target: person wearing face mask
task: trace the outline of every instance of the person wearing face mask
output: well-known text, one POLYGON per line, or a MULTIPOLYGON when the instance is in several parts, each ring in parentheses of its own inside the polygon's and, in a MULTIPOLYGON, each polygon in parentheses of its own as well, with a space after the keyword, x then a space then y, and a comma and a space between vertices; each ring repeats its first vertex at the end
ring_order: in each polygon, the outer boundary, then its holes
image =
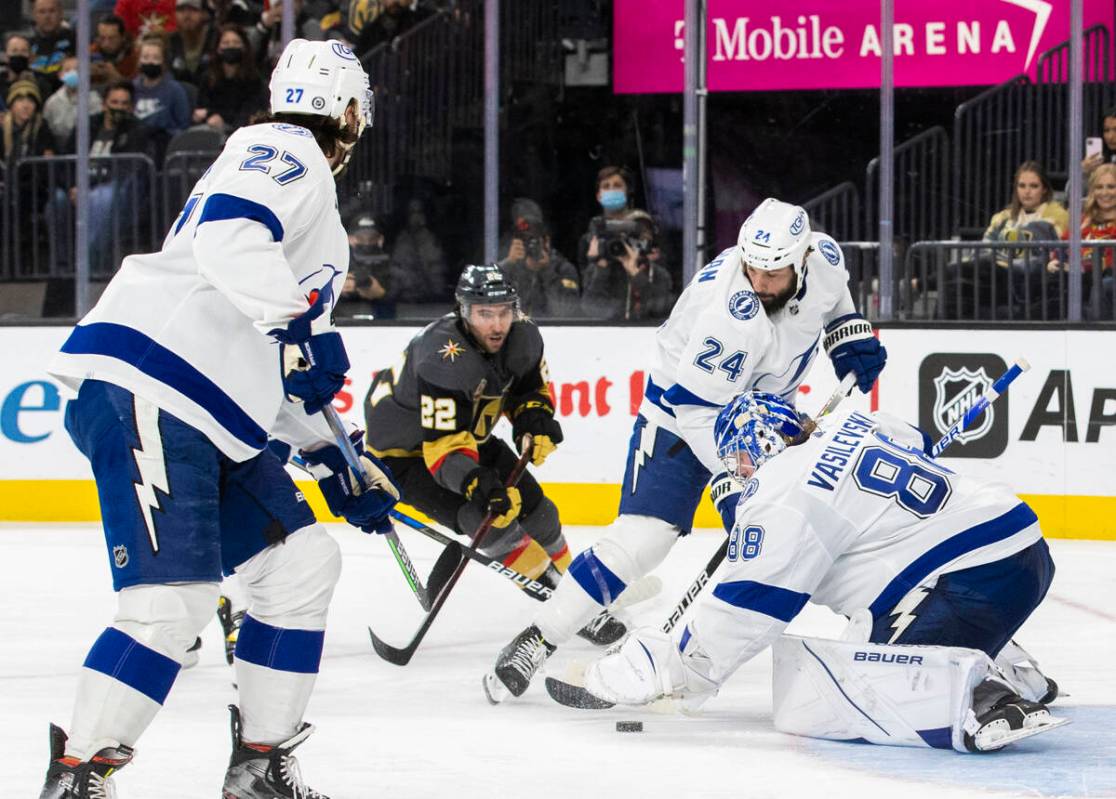
POLYGON ((30 70, 31 48, 31 40, 25 35, 18 33, 10 33, 5 39, 4 53, 5 59, 5 67, 0 70, 0 98, 6 98, 8 91, 15 82, 21 80, 31 80, 36 83, 41 96, 48 96, 53 90, 48 80, 30 70))
POLYGON ((165 62, 165 43, 160 36, 149 35, 142 39, 140 45, 139 68, 140 74, 134 81, 136 96, 135 115, 157 134, 167 140, 190 125, 190 105, 186 92, 179 82, 167 74, 165 62))
MULTIPOLYGON (((64 142, 68 140, 75 126, 78 98, 78 63, 76 57, 68 56, 63 60, 60 75, 62 86, 45 101, 43 115, 57 142, 64 142)), ((102 96, 95 90, 91 89, 89 97, 90 113, 98 113, 102 107, 102 96)))
POLYGON ((599 220, 617 220, 622 218, 630 206, 630 197, 633 191, 633 181, 630 172, 624 167, 610 165, 602 168, 598 173, 596 183, 596 200, 602 210, 602 214, 591 220, 589 229, 580 239, 578 249, 578 264, 581 271, 584 285, 590 260, 589 253, 597 239, 593 232, 594 228, 599 225, 599 220))
POLYGON ((190 83, 200 88, 208 75, 210 62, 217 45, 218 36, 217 27, 211 20, 210 14, 202 0, 176 0, 176 30, 168 39, 168 60, 172 72, 177 80, 190 83))
POLYGON ((435 303, 447 300, 450 295, 450 287, 447 281, 447 269, 444 252, 434 232, 428 227, 426 210, 422 200, 415 198, 408 203, 407 225, 399 234, 391 251, 393 281, 398 293, 396 298, 399 302, 418 303, 435 303))
POLYGON ((210 58, 207 77, 200 87, 198 105, 193 114, 194 124, 204 123, 224 133, 229 133, 245 124, 252 114, 263 109, 267 100, 263 83, 257 71, 253 50, 247 38, 238 26, 229 24, 221 26, 216 47, 210 58))
POLYGON ((384 249, 385 237, 374 217, 368 213, 357 213, 347 226, 350 251, 350 265, 336 313, 341 317, 388 319, 395 317, 395 304, 391 291, 389 258, 384 249))

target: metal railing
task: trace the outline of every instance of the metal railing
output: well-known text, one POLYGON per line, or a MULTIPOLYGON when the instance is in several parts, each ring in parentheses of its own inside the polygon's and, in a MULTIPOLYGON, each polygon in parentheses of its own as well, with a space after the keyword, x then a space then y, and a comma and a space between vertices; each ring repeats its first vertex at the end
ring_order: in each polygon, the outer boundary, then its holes
POLYGON ((812 229, 826 233, 839 241, 848 240, 859 240, 861 236, 861 217, 859 193, 855 184, 850 181, 846 181, 802 203, 809 216, 812 229))
MULTIPOLYGON (((894 236, 907 242, 929 239, 939 239, 949 235, 950 215, 950 144, 946 129, 936 125, 897 145, 894 151, 894 169, 895 217, 893 221, 894 236)), ((866 230, 875 231, 878 215, 879 179, 879 157, 869 162, 866 170, 865 187, 866 230)))
MULTIPOLYGON (((76 182, 76 156, 25 157, 17 163, 6 187, 5 204, 11 209, 4 246, 9 256, 6 278, 72 277, 74 273, 74 204, 72 196, 76 182)), ((156 187, 156 168, 151 158, 142 154, 117 154, 109 156, 93 156, 90 161, 90 268, 92 277, 107 277, 114 272, 123 256, 131 252, 156 249, 162 234, 156 187)))
POLYGON ((849 288, 855 307, 869 319, 874 320, 879 318, 878 276, 879 272, 879 243, 870 241, 837 241, 844 255, 846 268, 849 274, 849 288))
MULTIPOLYGON (((900 318, 982 322, 1063 321, 1068 318, 1068 275, 1065 269, 1069 244, 1063 241, 977 242, 932 241, 916 243, 910 247, 903 262, 896 304, 900 318)), ((1087 241, 1083 249, 1082 318, 1092 321, 1116 322, 1116 284, 1113 280, 1113 260, 1116 255, 1116 241, 1087 241)))
POLYGON ((1003 204, 1005 195, 1010 189, 1010 178, 1020 163, 1033 157, 1034 130, 1032 81, 1021 74, 958 106, 955 112, 952 140, 953 148, 952 168, 953 210, 952 230, 956 233, 968 228, 982 227, 1003 204))
POLYGON ((176 218, 188 198, 191 189, 212 164, 219 153, 212 151, 179 151, 169 154, 164 163, 161 176, 162 222, 162 232, 166 231, 176 218))

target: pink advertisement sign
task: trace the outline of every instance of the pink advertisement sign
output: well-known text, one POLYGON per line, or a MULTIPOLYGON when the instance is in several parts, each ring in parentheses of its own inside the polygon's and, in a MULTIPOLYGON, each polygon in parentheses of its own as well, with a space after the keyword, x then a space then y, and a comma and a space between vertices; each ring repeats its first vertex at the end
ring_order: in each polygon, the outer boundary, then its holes
MULTIPOLYGON (((880 0, 708 0, 707 81, 711 91, 753 91, 879 87, 881 55, 880 0)), ((1069 38, 1071 0, 895 0, 895 82, 900 87, 996 84, 1022 72, 1034 76, 1039 55, 1069 38)), ((679 92, 683 89, 684 0, 614 0, 614 89, 620 93, 679 92)), ((1085 28, 1100 22, 1112 30, 1114 0, 1083 0, 1085 28)))

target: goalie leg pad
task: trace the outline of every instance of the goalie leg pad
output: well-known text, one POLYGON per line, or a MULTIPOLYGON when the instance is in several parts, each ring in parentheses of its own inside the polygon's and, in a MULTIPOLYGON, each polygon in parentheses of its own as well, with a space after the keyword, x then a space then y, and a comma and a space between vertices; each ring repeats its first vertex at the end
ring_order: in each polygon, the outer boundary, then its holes
POLYGON ((878 744, 955 749, 966 753, 964 725, 971 714, 974 690, 995 667, 982 651, 954 647, 881 645, 783 635, 774 645, 773 700, 775 729, 791 734, 844 741, 865 741, 878 744))

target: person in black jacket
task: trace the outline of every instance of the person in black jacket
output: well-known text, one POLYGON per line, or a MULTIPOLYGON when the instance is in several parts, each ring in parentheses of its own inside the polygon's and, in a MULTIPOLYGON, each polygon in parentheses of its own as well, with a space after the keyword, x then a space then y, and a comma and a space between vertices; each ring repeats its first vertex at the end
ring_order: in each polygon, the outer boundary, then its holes
POLYGON ((548 228, 541 219, 519 216, 514 221, 506 256, 500 265, 518 290, 521 311, 534 319, 578 317, 580 301, 578 271, 563 255, 552 247, 548 228))
POLYGON ((220 29, 215 51, 210 59, 208 74, 200 89, 197 106, 192 117, 195 123, 205 123, 227 134, 246 124, 251 115, 266 108, 267 98, 264 83, 257 70, 255 56, 248 38, 238 26, 225 24, 220 29))
POLYGON ((615 320, 662 319, 669 315, 675 298, 672 278, 663 258, 658 239, 658 228, 652 217, 645 211, 634 209, 625 213, 622 219, 612 221, 625 224, 622 231, 605 235, 609 228, 601 227, 602 235, 593 235, 588 252, 588 265, 584 275, 582 310, 588 318, 615 320))

